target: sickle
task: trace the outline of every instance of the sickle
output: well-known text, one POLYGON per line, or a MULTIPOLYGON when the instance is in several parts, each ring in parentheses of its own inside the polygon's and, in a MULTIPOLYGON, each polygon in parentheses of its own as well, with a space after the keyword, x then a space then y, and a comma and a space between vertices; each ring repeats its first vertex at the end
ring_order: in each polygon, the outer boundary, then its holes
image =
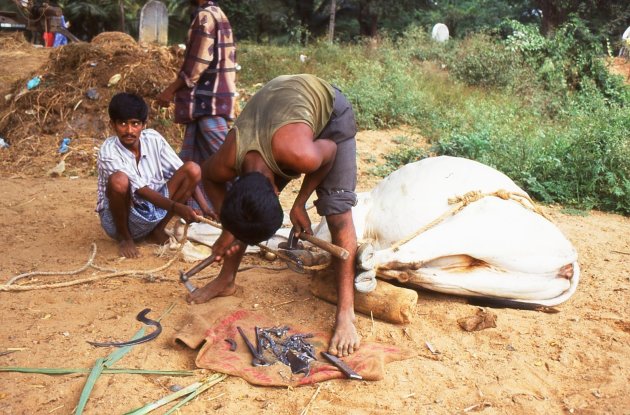
POLYGON ((156 330, 140 338, 124 342, 98 342, 86 341, 90 344, 96 347, 121 347, 134 345, 150 341, 157 337, 161 333, 162 329, 160 322, 147 318, 146 316, 152 309, 146 308, 139 313, 136 317, 136 320, 148 325, 156 327, 156 330))

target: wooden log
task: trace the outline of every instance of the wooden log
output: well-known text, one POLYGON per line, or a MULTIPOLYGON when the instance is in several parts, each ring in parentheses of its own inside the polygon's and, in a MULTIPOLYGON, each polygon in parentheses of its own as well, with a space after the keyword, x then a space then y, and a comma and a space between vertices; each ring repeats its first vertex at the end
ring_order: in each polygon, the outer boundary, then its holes
MULTIPOLYGON (((418 294, 414 290, 398 287, 380 279, 376 289, 369 293, 360 293, 355 291, 354 304, 355 311, 385 321, 393 323, 409 323, 413 317, 418 298, 418 294)), ((325 269, 314 274, 311 281, 310 290, 313 295, 326 301, 336 304, 337 302, 336 277, 333 271, 329 269, 325 269)))

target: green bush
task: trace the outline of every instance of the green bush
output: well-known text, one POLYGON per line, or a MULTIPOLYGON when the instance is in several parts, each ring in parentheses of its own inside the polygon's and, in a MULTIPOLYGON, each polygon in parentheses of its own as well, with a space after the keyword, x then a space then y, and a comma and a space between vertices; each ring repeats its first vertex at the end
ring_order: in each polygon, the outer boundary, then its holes
POLYGON ((519 67, 518 56, 486 34, 474 34, 461 42, 456 53, 449 61, 449 71, 455 78, 469 85, 488 87, 506 87, 512 84, 517 76, 519 67))
MULTIPOLYGON (((537 34, 532 27, 519 27, 504 42, 483 34, 473 35, 462 41, 452 39, 442 44, 431 41, 420 29, 411 30, 394 42, 385 38, 375 45, 369 42, 346 45, 313 42, 306 46, 261 46, 244 43, 239 45, 239 62, 243 68, 238 77, 238 87, 247 95, 254 92, 265 82, 278 75, 292 73, 313 73, 339 86, 352 102, 360 129, 390 128, 405 124, 418 130, 433 143, 432 152, 470 158, 494 167, 508 175, 539 201, 580 209, 594 208, 630 214, 630 90, 619 77, 610 75, 593 40, 579 23, 571 22, 568 28, 559 28, 554 38, 547 39, 537 34), (307 56, 305 63, 299 60, 301 54, 307 56), (453 83, 453 77, 463 82, 453 83)), ((394 152, 385 156, 385 163, 370 172, 383 177, 404 164, 426 157, 428 152, 403 140, 394 152)))

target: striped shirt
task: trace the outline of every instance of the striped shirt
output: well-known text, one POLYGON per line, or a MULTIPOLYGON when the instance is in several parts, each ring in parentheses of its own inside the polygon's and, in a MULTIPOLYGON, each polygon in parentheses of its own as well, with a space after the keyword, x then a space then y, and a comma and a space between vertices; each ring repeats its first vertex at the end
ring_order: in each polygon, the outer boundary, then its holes
POLYGON ((110 137, 104 141, 100 148, 97 163, 98 175, 96 212, 102 210, 106 196, 106 188, 110 174, 120 171, 126 174, 129 179, 132 198, 135 204, 139 202, 139 197, 134 193, 139 189, 147 186, 154 190, 159 191, 183 164, 181 160, 162 135, 152 129, 146 129, 141 132, 140 141, 140 159, 137 163, 134 154, 122 145, 117 136, 110 137))
POLYGON ((213 1, 207 1, 198 9, 190 26, 187 39, 185 59, 178 77, 183 79, 187 87, 176 92, 175 99, 175 121, 181 123, 187 123, 202 116, 221 116, 229 120, 235 119, 234 102, 236 94, 236 49, 231 26, 225 14, 213 1))

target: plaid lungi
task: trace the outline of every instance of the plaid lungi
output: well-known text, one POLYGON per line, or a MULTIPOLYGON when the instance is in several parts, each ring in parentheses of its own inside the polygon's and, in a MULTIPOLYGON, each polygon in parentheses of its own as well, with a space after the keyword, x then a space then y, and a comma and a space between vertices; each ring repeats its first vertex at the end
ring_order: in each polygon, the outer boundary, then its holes
MULTIPOLYGON (((128 223, 129 230, 131 235, 134 240, 140 239, 148 235, 167 215, 167 210, 160 208, 147 201, 142 200, 142 203, 131 205, 129 214, 128 223)), ((109 200, 105 197, 104 208, 99 213, 102 227, 109 236, 114 239, 120 240, 120 236, 117 232, 112 213, 109 207, 109 200)), ((169 193, 167 185, 164 185, 159 191, 164 197, 169 198, 169 193)))
POLYGON ((181 150, 179 156, 184 162, 189 161, 193 161, 200 165, 218 150, 223 143, 228 132, 228 127, 227 122, 223 117, 217 116, 205 116, 187 124, 181 150))

